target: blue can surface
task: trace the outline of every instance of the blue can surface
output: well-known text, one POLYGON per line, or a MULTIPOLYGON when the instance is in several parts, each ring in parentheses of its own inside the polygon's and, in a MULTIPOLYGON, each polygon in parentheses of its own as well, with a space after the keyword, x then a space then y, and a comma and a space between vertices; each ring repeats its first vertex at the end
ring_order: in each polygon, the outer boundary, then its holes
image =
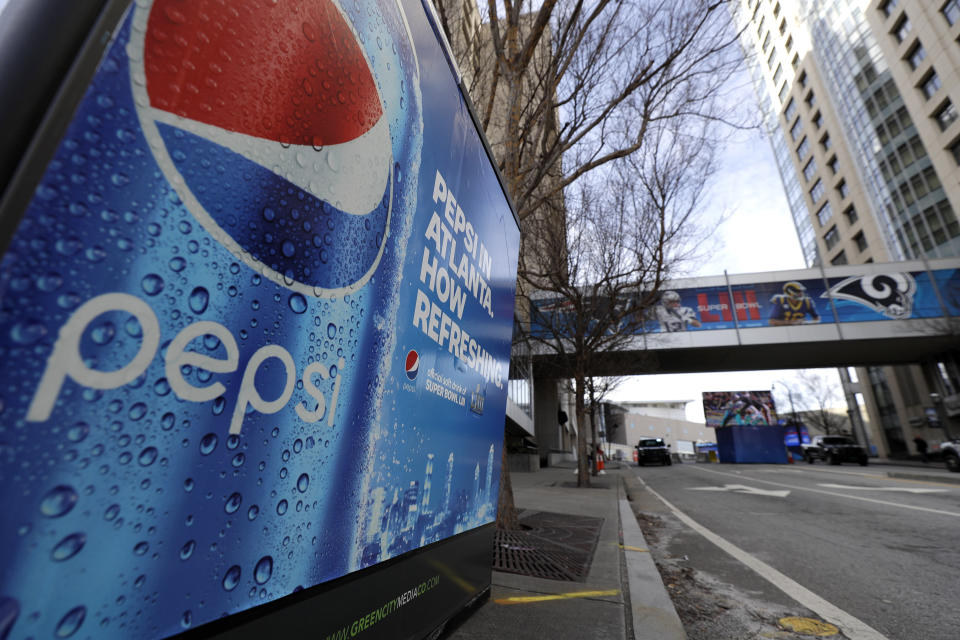
POLYGON ((443 61, 422 11, 390 2, 180 2, 157 0, 130 7, 6 252, 0 274, 0 355, 8 365, 0 374, 0 493, 4 515, 0 529, 0 637, 161 638, 314 586, 492 520, 496 499, 513 299, 512 272, 493 263, 516 264, 516 231, 504 232, 503 216, 484 222, 492 175, 489 165, 461 188, 447 167, 483 166, 473 141, 463 161, 448 144, 449 131, 424 135, 431 108, 453 123, 462 104, 425 106, 421 68, 443 61), (460 237, 460 260, 446 253, 459 245, 434 242, 442 233, 460 237), (462 270, 462 299, 448 293, 459 265, 462 270), (429 307, 436 299, 447 303, 445 315, 429 307), (478 264, 470 291, 468 265, 478 264))

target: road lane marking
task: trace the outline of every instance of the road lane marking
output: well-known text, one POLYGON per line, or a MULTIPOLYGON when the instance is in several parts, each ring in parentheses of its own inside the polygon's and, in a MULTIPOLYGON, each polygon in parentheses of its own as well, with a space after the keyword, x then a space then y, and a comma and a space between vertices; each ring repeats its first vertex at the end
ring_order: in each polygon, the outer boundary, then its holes
POLYGON ((727 484, 722 487, 715 486, 703 487, 688 487, 689 490, 712 491, 729 491, 746 494, 773 497, 786 497, 790 494, 790 490, 765 490, 745 485, 735 484, 727 484))
POLYGON ((901 487, 875 487, 851 485, 824 483, 818 483, 818 486, 830 488, 875 491, 898 492, 904 492, 917 494, 934 493, 943 493, 949 491, 945 489, 919 488, 901 487))
POLYGON ((658 498, 685 524, 734 558, 753 570, 790 597, 822 618, 836 624, 850 640, 888 640, 885 636, 862 621, 822 598, 772 567, 699 524, 676 507, 648 485, 641 480, 645 487, 658 498))
POLYGON ((522 604, 557 600, 598 597, 619 595, 620 591, 616 589, 610 590, 600 590, 573 592, 562 594, 535 596, 530 596, 512 597, 495 599, 494 602, 498 604, 505 605, 522 604))
MULTIPOLYGON (((960 512, 956 512, 886 501, 868 497, 850 495, 842 493, 792 485, 756 478, 750 478, 754 481, 797 490, 823 494, 838 497, 888 506, 931 513, 953 517, 960 517, 960 512)), ((741 474, 732 473, 710 470, 697 466, 691 467, 699 471, 738 478, 742 478, 741 474)))

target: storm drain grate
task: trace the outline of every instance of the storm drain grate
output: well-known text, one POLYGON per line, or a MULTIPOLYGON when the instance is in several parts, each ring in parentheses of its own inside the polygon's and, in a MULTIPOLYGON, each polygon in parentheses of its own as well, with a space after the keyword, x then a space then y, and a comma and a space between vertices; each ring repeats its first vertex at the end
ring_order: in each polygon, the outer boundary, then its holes
POLYGON ((525 529, 513 531, 497 531, 495 539, 494 569, 499 571, 554 580, 582 582, 586 579, 596 547, 603 519, 545 512, 535 512, 520 518, 520 523, 525 529))

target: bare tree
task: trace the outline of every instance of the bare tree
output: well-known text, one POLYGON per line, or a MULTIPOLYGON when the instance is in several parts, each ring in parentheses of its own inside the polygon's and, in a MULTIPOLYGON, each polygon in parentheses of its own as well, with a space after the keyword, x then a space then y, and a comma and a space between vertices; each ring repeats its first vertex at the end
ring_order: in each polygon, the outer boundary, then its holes
POLYGON ((578 434, 578 485, 588 485, 586 409, 598 400, 592 378, 601 371, 609 354, 635 345, 648 320, 648 311, 658 302, 660 291, 671 270, 689 254, 697 234, 692 225, 713 169, 714 150, 708 136, 698 129, 682 133, 665 127, 658 129, 656 143, 613 165, 614 170, 577 182, 563 212, 563 225, 548 224, 548 216, 537 216, 530 222, 543 253, 521 258, 520 278, 528 284, 534 311, 530 336, 536 354, 548 355, 556 376, 572 379, 578 434))
POLYGON ((547 206, 554 206, 570 185, 601 166, 631 155, 650 143, 666 120, 695 118, 729 121, 732 115, 722 103, 723 84, 742 61, 725 0, 599 0, 589 4, 574 0, 488 0, 483 17, 468 0, 436 0, 441 24, 454 49, 468 92, 472 97, 522 222, 547 206))
POLYGON ((842 389, 837 379, 813 370, 802 370, 796 374, 793 395, 797 406, 802 408, 802 418, 809 426, 827 435, 843 433, 848 427, 848 419, 844 413, 838 413, 836 409, 845 405, 842 389))
MULTIPOLYGON (((596 450, 599 440, 599 435, 598 431, 600 422, 599 414, 602 410, 602 403, 619 385, 626 378, 618 376, 588 376, 585 380, 586 397, 585 399, 586 411, 589 417, 591 433, 592 453, 593 463, 590 468, 591 475, 597 475, 599 470, 596 450)), ((571 380, 566 386, 566 391, 571 394, 575 393, 575 388, 571 380)), ((611 426, 607 425, 608 432, 611 426)))
MULTIPOLYGON (((522 238, 519 290, 521 298, 539 290, 562 301, 569 312, 552 316, 578 318, 569 326, 555 326, 537 340, 573 365, 578 430, 583 428, 586 381, 601 353, 633 337, 645 309, 655 302, 662 281, 694 243, 676 241, 690 233, 690 217, 700 201, 712 161, 714 123, 731 120, 723 102, 723 84, 742 61, 725 5, 731 0, 599 0, 591 4, 575 0, 488 0, 484 10, 471 0, 434 0, 439 17, 521 222, 522 238)), ((506 528, 517 525, 506 464, 501 474, 498 526, 506 528)), ((585 437, 578 437, 578 484, 588 484, 585 437)))

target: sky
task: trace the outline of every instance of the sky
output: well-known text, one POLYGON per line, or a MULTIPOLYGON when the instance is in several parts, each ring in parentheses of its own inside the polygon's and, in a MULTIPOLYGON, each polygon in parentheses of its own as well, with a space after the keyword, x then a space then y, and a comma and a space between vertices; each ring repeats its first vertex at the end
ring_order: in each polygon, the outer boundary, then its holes
MULTIPOLYGON (((731 274, 806 268, 770 144, 762 130, 736 131, 723 152, 708 206, 702 215, 703 224, 712 224, 726 212, 727 218, 718 228, 716 245, 689 275, 696 276, 721 275, 725 270, 731 274)), ((796 373, 795 369, 767 371, 733 372, 634 376, 626 378, 610 395, 612 401, 693 400, 687 407, 687 419, 696 423, 704 420, 701 398, 702 391, 774 390, 775 400, 785 396, 784 388, 775 388, 775 383, 790 384, 796 373)), ((741 95, 744 102, 756 100, 745 74, 735 80, 731 90, 734 95, 741 95)), ((818 370, 840 384, 835 368, 818 370)))

